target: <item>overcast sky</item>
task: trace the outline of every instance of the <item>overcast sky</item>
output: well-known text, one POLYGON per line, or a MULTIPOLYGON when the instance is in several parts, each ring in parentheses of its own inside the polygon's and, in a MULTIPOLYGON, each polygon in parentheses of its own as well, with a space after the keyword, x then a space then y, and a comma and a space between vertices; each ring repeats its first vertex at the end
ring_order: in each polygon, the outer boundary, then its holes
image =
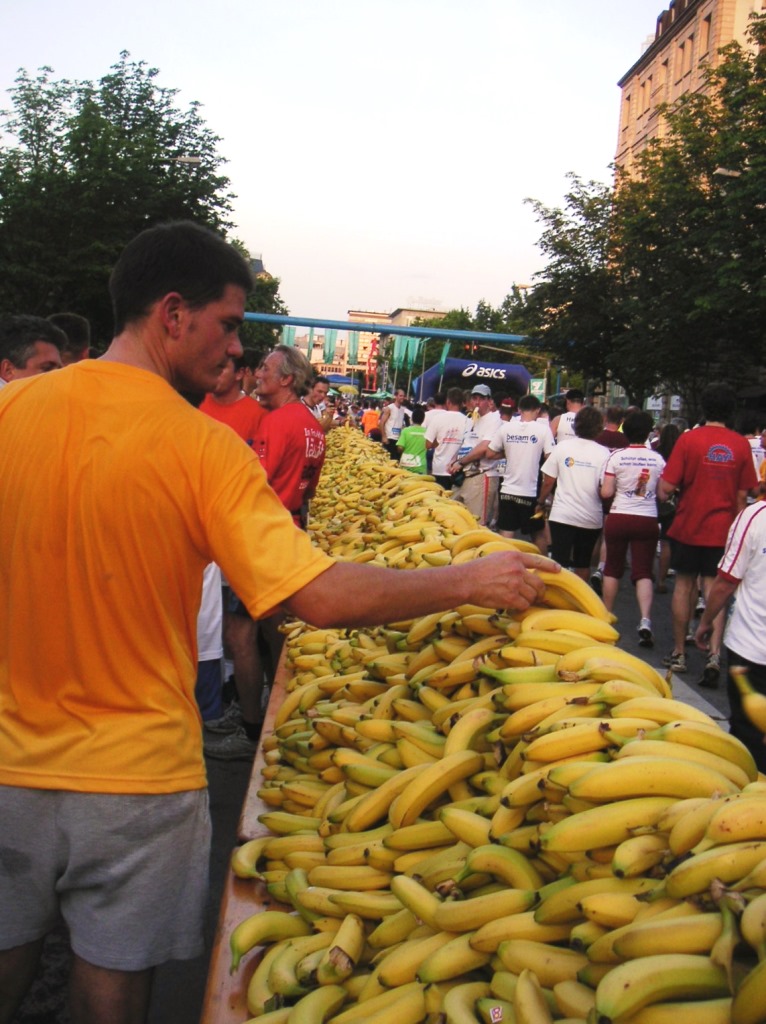
POLYGON ((235 194, 236 234, 281 282, 281 294, 293 315, 345 319, 348 309, 390 311, 398 307, 474 309, 480 298, 498 306, 514 283, 531 284, 544 262, 535 244, 541 231, 524 199, 531 196, 550 206, 562 203, 569 173, 608 182, 617 136, 620 97, 616 83, 640 55, 662 9, 662 0, 217 0, 133 0, 121 5, 95 0, 0 0, 0 107, 20 67, 32 73, 47 64, 61 77, 97 79, 107 72, 122 50, 160 70, 159 84, 179 89, 179 106, 199 100, 206 122, 218 136, 235 194))

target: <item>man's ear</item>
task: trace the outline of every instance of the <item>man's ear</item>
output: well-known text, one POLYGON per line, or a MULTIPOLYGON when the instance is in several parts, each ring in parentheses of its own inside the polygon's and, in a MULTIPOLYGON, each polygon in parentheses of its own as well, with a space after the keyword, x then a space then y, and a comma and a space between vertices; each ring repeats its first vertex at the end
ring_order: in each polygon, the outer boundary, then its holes
POLYGON ((181 295, 176 292, 171 292, 162 297, 157 304, 157 312, 167 333, 175 339, 179 338, 184 316, 188 308, 181 295))
POLYGON ((0 379, 8 382, 14 379, 14 364, 9 359, 5 358, 0 361, 0 379))

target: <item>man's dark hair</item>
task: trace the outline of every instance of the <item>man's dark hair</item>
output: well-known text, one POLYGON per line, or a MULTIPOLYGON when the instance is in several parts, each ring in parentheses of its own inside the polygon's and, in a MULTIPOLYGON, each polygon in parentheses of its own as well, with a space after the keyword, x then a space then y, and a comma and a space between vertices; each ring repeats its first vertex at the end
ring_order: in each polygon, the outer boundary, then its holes
POLYGON ((641 444, 645 443, 654 425, 653 418, 648 412, 642 411, 636 411, 628 414, 623 421, 622 430, 624 437, 632 444, 641 444))
POLYGON ((240 369, 245 368, 254 372, 258 367, 262 360, 262 355, 259 350, 252 347, 245 347, 241 356, 235 359, 235 368, 240 369))
POLYGON ((446 397, 445 393, 440 391, 436 393, 433 397, 433 399, 436 405, 442 407, 446 404, 446 397))
POLYGON ((324 375, 316 375, 312 380, 310 386, 312 387, 317 384, 321 383, 330 386, 331 384, 330 380, 324 375))
POLYGON ((49 315, 47 319, 64 333, 66 337, 66 342, 61 348, 63 352, 79 355, 86 347, 90 347, 91 339, 90 323, 86 318, 78 314, 66 312, 49 315))
POLYGON ((113 307, 115 335, 121 333, 127 324, 145 318, 154 302, 171 292, 177 292, 191 308, 196 309, 221 298, 227 286, 234 285, 248 292, 253 284, 251 271, 241 254, 215 232, 189 221, 178 221, 155 226, 142 232, 125 247, 110 276, 109 287, 113 307))
POLYGON ((606 408, 605 413, 605 421, 613 425, 619 426, 625 418, 625 410, 619 406, 614 405, 606 408))
POLYGON ((574 421, 574 430, 577 437, 585 439, 593 439, 599 434, 603 427, 603 416, 598 408, 591 406, 585 406, 577 412, 574 421))
POLYGON ((417 425, 421 425, 424 421, 425 417, 425 410, 422 406, 418 406, 413 409, 411 416, 413 424, 417 425))
POLYGON ((732 419, 736 406, 736 395, 732 387, 724 383, 712 383, 705 388, 700 397, 700 403, 704 420, 726 423, 732 419))
POLYGON ((455 387, 448 389, 446 394, 445 405, 448 401, 449 404, 459 407, 458 408, 462 407, 464 399, 464 394, 462 389, 455 387))
POLYGON ((8 315, 0 317, 0 359, 7 359, 18 369, 23 369, 34 353, 34 343, 40 341, 55 345, 60 351, 66 343, 66 336, 62 330, 44 318, 26 314, 8 315))
POLYGON ((519 411, 533 411, 541 408, 540 400, 534 395, 530 393, 523 396, 519 399, 518 405, 519 411))
POLYGON ((583 403, 585 399, 585 396, 582 390, 575 388, 568 390, 565 394, 566 401, 576 403, 583 403))
POLYGON ((758 435, 762 432, 764 421, 764 414, 752 409, 746 409, 740 411, 737 415, 735 427, 736 431, 744 436, 758 435))

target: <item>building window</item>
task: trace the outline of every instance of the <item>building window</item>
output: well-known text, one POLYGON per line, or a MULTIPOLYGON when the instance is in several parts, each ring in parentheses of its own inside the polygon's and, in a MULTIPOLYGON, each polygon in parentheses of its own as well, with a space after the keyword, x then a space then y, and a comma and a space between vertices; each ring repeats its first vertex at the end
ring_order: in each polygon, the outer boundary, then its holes
POLYGON ((712 15, 708 15, 701 21, 701 32, 700 51, 701 55, 708 53, 710 47, 712 15))
POLYGON ((624 132, 629 127, 631 116, 631 96, 627 95, 624 100, 623 109, 623 122, 622 127, 624 132))
POLYGON ((690 35, 687 40, 684 49, 684 59, 683 74, 690 72, 692 67, 693 47, 694 36, 690 35))

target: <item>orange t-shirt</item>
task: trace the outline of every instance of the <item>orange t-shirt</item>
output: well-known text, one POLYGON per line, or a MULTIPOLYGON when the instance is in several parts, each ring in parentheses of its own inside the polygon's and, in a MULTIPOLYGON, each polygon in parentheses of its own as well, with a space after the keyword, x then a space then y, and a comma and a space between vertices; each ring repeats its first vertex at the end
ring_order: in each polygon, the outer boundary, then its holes
POLYGON ((366 436, 369 435, 370 431, 378 427, 380 416, 379 410, 375 409, 365 409, 362 415, 361 422, 363 431, 366 436))
POLYGON ((4 534, 0 554, 0 784, 90 792, 164 793, 205 787, 200 716, 195 702, 196 628, 204 566, 215 560, 254 618, 265 614, 333 564, 296 527, 269 486, 257 458, 230 429, 201 415, 156 374, 123 364, 93 360, 17 382, 0 392, 0 510, 4 534))

